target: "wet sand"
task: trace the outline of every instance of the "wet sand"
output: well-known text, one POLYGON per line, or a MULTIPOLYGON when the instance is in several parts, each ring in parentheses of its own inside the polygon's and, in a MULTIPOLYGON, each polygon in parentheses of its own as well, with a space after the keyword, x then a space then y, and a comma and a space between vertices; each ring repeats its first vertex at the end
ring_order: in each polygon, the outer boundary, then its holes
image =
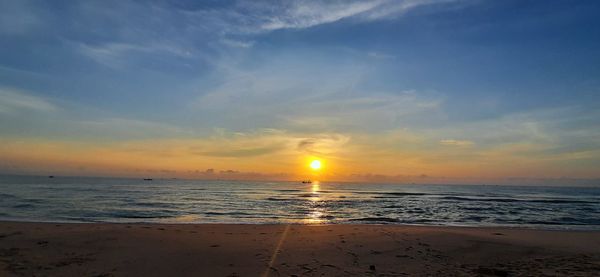
POLYGON ((474 228, 368 225, 235 225, 213 224, 168 225, 158 224, 67 224, 0 222, 0 276, 600 276, 600 232, 553 231, 495 228, 474 228))

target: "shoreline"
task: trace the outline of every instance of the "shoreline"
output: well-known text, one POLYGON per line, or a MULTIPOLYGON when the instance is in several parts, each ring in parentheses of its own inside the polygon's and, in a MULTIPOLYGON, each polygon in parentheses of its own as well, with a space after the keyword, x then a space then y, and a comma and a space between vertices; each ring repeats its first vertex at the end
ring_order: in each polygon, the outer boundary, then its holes
POLYGON ((515 228, 479 227, 426 226, 383 224, 320 224, 314 225, 292 224, 199 224, 190 223, 176 224, 150 223, 60 223, 0 221, 0 275, 13 276, 30 275, 65 276, 163 276, 167 275, 190 276, 318 276, 396 276, 449 275, 474 276, 559 275, 600 276, 600 231, 560 230, 546 230, 515 228))
POLYGON ((370 223, 347 221, 348 222, 326 223, 279 222, 259 222, 255 223, 247 222, 238 222, 234 223, 228 222, 172 222, 168 221, 162 222, 146 222, 142 221, 138 222, 97 221, 65 221, 51 220, 45 221, 37 219, 28 220, 4 219, 0 218, 0 224, 5 223, 24 223, 57 224, 97 224, 122 225, 126 224, 131 225, 240 225, 277 226, 281 225, 304 226, 335 226, 339 225, 343 226, 347 225, 370 226, 386 226, 409 227, 456 228, 491 229, 508 229, 525 230, 567 232, 598 232, 600 235, 600 226, 596 225, 504 225, 482 225, 478 226, 474 225, 436 225, 430 224, 400 223, 368 222, 370 223))

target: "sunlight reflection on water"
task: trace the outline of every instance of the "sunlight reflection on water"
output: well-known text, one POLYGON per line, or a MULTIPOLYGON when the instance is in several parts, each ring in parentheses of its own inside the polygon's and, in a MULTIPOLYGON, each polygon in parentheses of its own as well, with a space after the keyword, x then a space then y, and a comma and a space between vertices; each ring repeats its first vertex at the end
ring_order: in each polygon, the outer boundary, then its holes
POLYGON ((64 177, 0 177, 0 219, 12 220, 85 222, 238 223, 295 223, 314 224, 367 223, 443 225, 561 227, 576 229, 600 229, 600 188, 563 188, 541 187, 407 185, 379 184, 353 184, 322 182, 305 183, 297 182, 205 181, 197 180, 155 180, 151 182, 134 179, 64 177))
POLYGON ((311 201, 306 204, 309 206, 309 212, 306 219, 303 222, 306 224, 320 224, 325 222, 324 217, 323 209, 317 204, 321 200, 320 193, 320 183, 314 180, 310 188, 311 193, 311 197, 307 198, 311 201))

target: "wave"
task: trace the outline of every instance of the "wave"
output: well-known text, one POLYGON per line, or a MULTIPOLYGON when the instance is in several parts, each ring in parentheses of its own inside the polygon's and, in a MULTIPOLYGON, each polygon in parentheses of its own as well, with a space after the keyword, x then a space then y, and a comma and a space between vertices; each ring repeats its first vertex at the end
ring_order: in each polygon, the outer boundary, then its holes
POLYGON ((253 215, 253 214, 241 212, 207 212, 203 214, 211 216, 213 215, 220 216, 218 215, 225 216, 223 215, 236 216, 249 216, 253 215))
POLYGON ((462 219, 465 221, 471 221, 480 222, 486 219, 488 219, 488 217, 479 216, 471 215, 473 216, 469 216, 462 219))
POLYGON ((147 207, 152 207, 171 208, 176 208, 178 207, 176 204, 160 202, 137 202, 132 204, 136 205, 134 206, 147 207))
POLYGON ((508 203, 513 202, 521 202, 538 203, 561 204, 567 204, 571 203, 576 204, 583 204, 587 203, 592 204, 596 204, 596 202, 588 201, 584 200, 566 199, 527 199, 505 198, 476 198, 453 196, 445 196, 438 199, 449 200, 465 201, 486 202, 504 202, 508 203))
POLYGON ((377 223, 385 223, 406 224, 421 224, 439 222, 438 220, 427 219, 423 218, 407 219, 400 219, 385 217, 367 217, 363 218, 356 218, 350 219, 347 221, 354 222, 377 223))
POLYGON ((32 204, 18 204, 11 207, 19 209, 29 208, 33 208, 36 206, 32 204))
POLYGON ((403 196, 417 196, 428 195, 428 193, 422 193, 404 192, 387 192, 383 193, 380 193, 386 195, 403 196))
POLYGON ((42 199, 29 198, 27 199, 22 199, 23 202, 39 204, 42 204, 46 202, 46 200, 42 199))
POLYGON ((589 204, 597 204, 597 202, 582 200, 562 199, 539 199, 537 200, 526 200, 522 202, 526 202, 545 203, 568 203, 589 204))
POLYGON ((306 198, 314 197, 318 197, 318 194, 310 193, 305 193, 307 194, 303 194, 297 195, 297 197, 306 198))
POLYGON ((349 221, 353 221, 372 222, 384 222, 393 223, 397 223, 401 222, 397 219, 385 217, 368 217, 364 218, 357 218, 349 219, 349 221))
POLYGON ((507 198, 471 198, 467 197, 451 196, 446 196, 444 197, 440 197, 439 199, 449 200, 466 201, 472 201, 491 202, 521 202, 517 199, 507 198))
POLYGON ((266 199, 266 200, 271 201, 292 201, 295 199, 283 198, 269 197, 267 198, 266 199))
POLYGON ((179 212, 172 210, 166 210, 161 210, 146 211, 134 210, 123 210, 101 211, 87 211, 81 212, 76 215, 70 216, 75 218, 93 220, 98 220, 106 218, 115 218, 134 219, 138 218, 142 219, 163 218, 168 218, 173 217, 179 214, 179 212))
POLYGON ((410 192, 351 192, 354 194, 368 194, 377 195, 372 198, 394 198, 412 196, 421 196, 432 195, 428 193, 410 192))

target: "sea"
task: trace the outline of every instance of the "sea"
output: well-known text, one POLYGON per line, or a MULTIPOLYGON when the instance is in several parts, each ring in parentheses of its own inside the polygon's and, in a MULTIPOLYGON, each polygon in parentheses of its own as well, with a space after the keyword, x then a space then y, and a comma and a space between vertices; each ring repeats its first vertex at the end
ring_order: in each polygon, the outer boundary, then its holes
POLYGON ((304 224, 381 224, 518 227, 545 229, 600 230, 600 187, 557 187, 478 185, 422 185, 316 182, 311 183, 289 182, 161 179, 148 180, 125 178, 113 178, 26 176, 0 176, 0 220, 17 221, 64 222, 169 223, 304 224))

